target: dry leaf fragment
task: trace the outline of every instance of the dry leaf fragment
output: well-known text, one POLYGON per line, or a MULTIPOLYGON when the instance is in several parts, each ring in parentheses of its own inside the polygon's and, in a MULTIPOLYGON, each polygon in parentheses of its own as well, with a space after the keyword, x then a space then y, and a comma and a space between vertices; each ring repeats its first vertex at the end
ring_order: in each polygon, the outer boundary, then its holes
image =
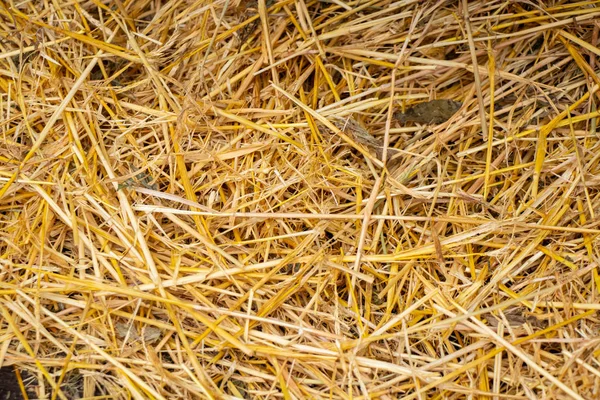
POLYGON ((128 340, 133 342, 141 340, 145 342, 153 342, 161 337, 161 331, 159 328, 152 326, 146 326, 142 328, 142 335, 140 335, 135 327, 129 323, 120 322, 115 325, 117 336, 122 339, 128 338, 128 340))
POLYGON ((455 101, 447 99, 438 99, 418 104, 410 108, 404 113, 396 113, 395 116, 401 123, 412 122, 423 124, 440 124, 447 121, 449 119, 462 107, 462 102, 455 101))
POLYGON ((130 323, 118 322, 115 326, 118 337, 122 339, 128 338, 128 340, 130 340, 135 341, 139 339, 139 336, 135 327, 131 324, 130 323))
MULTIPOLYGON (((376 154, 376 155, 381 160, 383 153, 383 143, 372 135, 359 123, 352 118, 342 118, 334 116, 332 122, 342 131, 359 143, 365 146, 376 154)), ((388 162, 394 155, 398 154, 398 150, 393 148, 388 148, 388 162)))
POLYGON ((159 328, 152 326, 147 326, 143 328, 143 332, 142 336, 144 342, 152 342, 160 338, 161 336, 161 331, 159 328))

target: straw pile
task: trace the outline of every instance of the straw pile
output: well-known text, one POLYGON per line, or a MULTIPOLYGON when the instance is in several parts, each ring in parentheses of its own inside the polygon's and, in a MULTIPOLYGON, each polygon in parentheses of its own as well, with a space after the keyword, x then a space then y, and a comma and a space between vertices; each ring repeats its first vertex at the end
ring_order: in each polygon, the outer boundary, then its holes
POLYGON ((598 115, 600 2, 323 0, 242 1, 237 0, 9 1, 0 4, 1 176, 0 365, 12 367, 31 398, 210 398, 453 399, 599 398, 600 392, 598 217, 600 202, 598 115), (463 105, 443 123, 400 122, 395 114, 432 99, 451 99, 463 105))

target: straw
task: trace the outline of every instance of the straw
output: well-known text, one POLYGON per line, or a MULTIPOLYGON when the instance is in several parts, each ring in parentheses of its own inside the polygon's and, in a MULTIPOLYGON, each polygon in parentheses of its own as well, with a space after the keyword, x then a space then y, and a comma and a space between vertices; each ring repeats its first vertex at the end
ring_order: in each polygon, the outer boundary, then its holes
POLYGON ((600 397, 600 272, 598 268, 600 143, 598 133, 600 2, 318 0, 118 1, 45 1, 0 3, 0 352, 2 371, 16 371, 15 380, 26 398, 245 399, 592 399, 600 397), (397 116, 434 99, 460 102, 460 109, 440 123, 401 122, 397 116))

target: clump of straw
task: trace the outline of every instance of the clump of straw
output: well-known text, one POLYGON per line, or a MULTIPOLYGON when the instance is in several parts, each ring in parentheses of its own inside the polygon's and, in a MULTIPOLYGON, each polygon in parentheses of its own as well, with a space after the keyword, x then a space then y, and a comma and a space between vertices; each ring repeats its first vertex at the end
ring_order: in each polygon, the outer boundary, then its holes
POLYGON ((0 366, 16 369, 18 381, 31 398, 69 398, 426 399, 458 398, 505 399, 591 399, 600 396, 598 221, 600 202, 598 113, 600 11, 597 2, 316 0, 247 1, 8 1, 0 5, 0 99, 2 143, 0 150, 0 366), (462 102, 458 112, 440 124, 401 123, 393 115, 435 98, 462 102))

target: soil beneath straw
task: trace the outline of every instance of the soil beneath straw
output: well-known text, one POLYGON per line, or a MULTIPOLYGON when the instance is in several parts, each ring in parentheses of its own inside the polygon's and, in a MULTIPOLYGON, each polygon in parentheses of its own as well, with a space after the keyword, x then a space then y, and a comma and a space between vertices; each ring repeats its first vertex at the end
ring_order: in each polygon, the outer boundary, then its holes
POLYGON ((0 370, 0 400, 23 400, 24 398, 20 389, 17 378, 14 371, 12 367, 2 367, 0 370))

